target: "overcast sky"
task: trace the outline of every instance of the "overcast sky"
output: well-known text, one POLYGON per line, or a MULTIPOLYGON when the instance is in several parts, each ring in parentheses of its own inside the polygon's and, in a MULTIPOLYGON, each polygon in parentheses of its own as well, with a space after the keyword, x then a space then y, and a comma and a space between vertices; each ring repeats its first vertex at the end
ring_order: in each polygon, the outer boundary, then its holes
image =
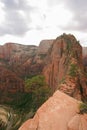
POLYGON ((24 44, 34 44, 38 45, 42 39, 53 39, 62 34, 63 33, 70 33, 75 35, 77 39, 78 40, 79 40, 82 45, 87 46, 87 0, 0 0, 0 44, 3 44, 7 42, 14 42, 24 44))

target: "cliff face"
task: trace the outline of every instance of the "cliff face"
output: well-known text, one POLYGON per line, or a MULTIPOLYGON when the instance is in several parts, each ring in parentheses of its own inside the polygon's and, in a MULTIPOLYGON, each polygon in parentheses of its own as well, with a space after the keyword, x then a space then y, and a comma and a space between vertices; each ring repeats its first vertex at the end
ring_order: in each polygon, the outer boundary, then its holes
POLYGON ((87 72, 87 47, 83 47, 83 64, 85 68, 86 74, 87 72))
POLYGON ((14 99, 15 101, 15 94, 19 92, 19 93, 23 93, 24 91, 24 83, 22 79, 20 78, 14 73, 9 70, 8 70, 5 68, 1 66, 0 67, 0 103, 7 102, 8 103, 13 101, 14 99))
POLYGON ((39 47, 30 45, 23 45, 15 43, 6 43, 5 45, 1 46, 0 47, 0 87, 1 97, 4 101, 5 97, 8 97, 8 94, 6 93, 9 93, 9 95, 20 92, 24 92, 24 82, 25 78, 28 78, 37 75, 41 74, 42 70, 44 66, 44 60, 47 55, 48 50, 50 47, 52 43, 52 41, 50 40, 45 40, 46 43, 44 45, 44 41, 41 42, 39 47))
POLYGON ((5 45, 1 46, 0 47, 0 93, 1 93, 0 95, 1 99, 0 97, 0 102, 7 101, 8 101, 12 100, 13 96, 14 95, 19 92, 24 92, 24 81, 22 77, 23 77, 24 72, 22 72, 23 68, 22 65, 23 67, 23 65, 26 61, 27 60, 34 55, 35 55, 37 47, 35 46, 26 46, 14 43, 6 43, 5 45))
POLYGON ((56 91, 52 97, 48 100, 39 108, 34 117, 34 118, 27 121, 18 129, 21 130, 86 130, 87 128, 87 114, 82 115, 78 114, 79 110, 79 102, 73 98, 70 97, 63 93, 59 91, 56 91))
POLYGON ((15 43, 6 43, 5 45, 1 46, 0 47, 0 59, 5 59, 12 62, 12 59, 15 60, 13 62, 16 62, 16 60, 19 60, 17 61, 22 63, 22 60, 26 60, 26 59, 22 59, 22 57, 19 57, 22 55, 26 57, 27 59, 27 55, 28 57, 31 56, 32 56, 36 54, 37 46, 35 46, 29 45, 31 46, 27 45, 25 45, 27 46, 23 45, 15 43), (20 59, 16 59, 17 58, 18 58, 20 59))
POLYGON ((22 67, 25 62, 27 62, 27 60, 31 59, 35 54, 36 56, 36 52, 37 48, 36 46, 28 46, 27 44, 27 46, 19 44, 13 43, 6 43, 5 45, 1 46, 0 47, 0 61, 2 65, 4 65, 8 70, 8 68, 14 72, 18 75, 22 77, 24 73, 24 70, 22 73, 23 68, 24 67, 22 67))
POLYGON ((87 93, 87 90, 86 85, 87 87, 86 81, 86 77, 84 75, 84 68, 82 62, 82 48, 78 42, 73 35, 69 35, 63 34, 63 35, 59 37, 55 40, 54 41, 48 53, 48 55, 45 63, 46 63, 44 68, 43 71, 44 76, 45 74, 46 80, 48 84, 53 90, 54 92, 57 89, 59 89, 64 92, 78 99, 81 99, 82 97, 86 97, 87 93))
POLYGON ((13 72, 15 72, 18 76, 23 78, 24 77, 28 77, 30 74, 30 76, 40 74, 42 71, 44 62, 43 61, 44 59, 47 55, 48 50, 50 47, 53 41, 54 40, 45 40, 43 41, 42 41, 38 47, 36 46, 28 45, 24 45, 13 43, 6 43, 5 45, 1 46, 0 47, 0 65, 5 67, 5 68, 9 69, 13 72))

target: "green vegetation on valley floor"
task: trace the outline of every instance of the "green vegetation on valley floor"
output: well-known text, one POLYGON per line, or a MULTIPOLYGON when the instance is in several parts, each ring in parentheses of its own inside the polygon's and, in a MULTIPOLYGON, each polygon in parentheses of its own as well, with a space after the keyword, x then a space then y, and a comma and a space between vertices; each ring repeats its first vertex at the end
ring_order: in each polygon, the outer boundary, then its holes
POLYGON ((45 81, 45 80, 44 76, 40 75, 36 75, 38 76, 34 76, 25 80, 25 91, 24 93, 20 92, 13 94, 15 95, 7 93, 7 95, 10 99, 12 96, 12 101, 8 102, 9 101, 5 101, 3 105, 2 106, 2 107, 7 106, 8 109, 3 108, 7 111, 7 114, 7 124, 6 123, 4 123, 1 119, 0 123, 3 130, 7 130, 8 126, 8 125, 7 125, 9 123, 9 129, 16 130, 18 129, 23 122, 32 117, 33 117, 38 108, 46 101, 51 94, 50 88, 47 85, 45 81))

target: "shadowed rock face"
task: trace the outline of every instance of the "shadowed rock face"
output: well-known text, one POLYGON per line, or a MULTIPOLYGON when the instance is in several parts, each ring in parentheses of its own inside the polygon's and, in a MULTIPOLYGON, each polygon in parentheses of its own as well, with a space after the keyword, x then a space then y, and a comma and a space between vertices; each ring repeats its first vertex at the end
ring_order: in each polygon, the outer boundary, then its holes
POLYGON ((87 72, 87 47, 83 47, 83 64, 85 68, 86 74, 87 72))
POLYGON ((24 90, 24 85, 22 80, 18 77, 17 78, 17 74, 16 76, 14 72, 13 74, 10 70, 5 69, 5 68, 0 66, 0 81, 1 85, 0 83, 0 88, 3 92, 7 92, 8 90, 8 92, 13 91, 15 94, 15 91, 23 92, 24 90))
POLYGON ((78 106, 79 106, 79 102, 73 98, 72 98, 61 92, 60 91, 56 91, 53 96, 48 99, 38 110, 35 115, 34 118, 27 121, 18 129, 21 130, 86 130, 87 128, 87 114, 81 115, 76 113, 80 112, 79 111, 78 106))
POLYGON ((18 92, 24 92, 24 82, 22 78, 23 77, 22 73, 23 75, 22 69, 23 69, 22 65, 23 65, 25 61, 29 59, 29 57, 33 56, 35 52, 37 47, 35 46, 26 46, 14 43, 6 43, 5 45, 1 46, 0 47, 0 88, 1 96, 0 100, 2 103, 1 99, 2 97, 3 101, 7 100, 9 101, 13 97, 11 97, 8 99, 6 98, 11 94, 14 94, 18 92), (9 93, 9 95, 7 96, 7 93, 9 93))
POLYGON ((14 72, 12 72, 9 70, 1 66, 0 67, 0 103, 7 102, 8 103, 14 101, 12 100, 16 98, 14 97, 17 92, 22 93, 24 92, 24 83, 22 79, 17 76, 14 72))

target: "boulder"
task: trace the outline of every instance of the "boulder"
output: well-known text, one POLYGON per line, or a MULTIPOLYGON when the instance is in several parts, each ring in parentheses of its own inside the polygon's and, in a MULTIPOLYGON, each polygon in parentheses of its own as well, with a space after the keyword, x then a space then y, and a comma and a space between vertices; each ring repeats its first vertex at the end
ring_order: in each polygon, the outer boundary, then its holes
POLYGON ((87 130, 87 114, 83 114, 83 115, 78 114, 79 112, 79 102, 75 99, 59 91, 56 91, 53 96, 48 99, 38 110, 35 115, 34 118, 27 121, 18 129, 21 130, 87 130))

